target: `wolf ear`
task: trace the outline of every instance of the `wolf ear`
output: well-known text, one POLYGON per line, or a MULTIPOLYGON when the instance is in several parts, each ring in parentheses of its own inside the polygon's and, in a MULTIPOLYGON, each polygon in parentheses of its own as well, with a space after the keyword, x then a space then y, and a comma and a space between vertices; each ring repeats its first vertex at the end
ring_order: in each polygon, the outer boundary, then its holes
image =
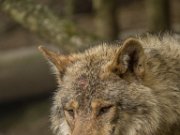
POLYGON ((141 43, 137 39, 133 38, 128 38, 130 39, 125 40, 122 46, 118 49, 111 66, 112 71, 118 73, 116 74, 122 75, 128 72, 134 73, 137 76, 142 77, 144 75, 145 67, 145 57, 144 50, 141 43))
POLYGON ((75 61, 74 57, 70 56, 68 56, 60 55, 52 51, 47 49, 47 48, 40 46, 37 48, 41 51, 45 58, 49 60, 55 68, 57 71, 57 72, 60 76, 60 78, 62 78, 64 74, 67 67, 68 66, 75 61))

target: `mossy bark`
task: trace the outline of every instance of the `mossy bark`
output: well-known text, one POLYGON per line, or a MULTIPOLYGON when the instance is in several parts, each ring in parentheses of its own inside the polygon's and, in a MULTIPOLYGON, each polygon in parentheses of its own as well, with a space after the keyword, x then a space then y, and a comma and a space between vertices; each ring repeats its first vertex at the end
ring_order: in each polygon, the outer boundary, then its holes
POLYGON ((95 12, 96 17, 95 18, 96 32, 98 35, 99 36, 104 39, 111 39, 109 40, 116 39, 118 36, 119 30, 118 26, 117 13, 117 1, 115 0, 93 0, 93 5, 95 12))
POLYGON ((148 23, 149 31, 152 32, 162 32, 168 30, 172 29, 171 28, 170 9, 170 1, 168 0, 146 0, 147 11, 148 15, 148 23))
POLYGON ((86 33, 78 28, 76 26, 72 21, 66 19, 60 18, 54 14, 51 10, 44 6, 37 4, 36 4, 30 0, 2 0, 1 3, 1 8, 4 12, 9 14, 15 21, 22 25, 26 28, 36 33, 47 40, 60 46, 63 50, 68 51, 72 51, 81 49, 86 47, 86 44, 91 42, 95 40, 96 38, 94 35, 86 33))

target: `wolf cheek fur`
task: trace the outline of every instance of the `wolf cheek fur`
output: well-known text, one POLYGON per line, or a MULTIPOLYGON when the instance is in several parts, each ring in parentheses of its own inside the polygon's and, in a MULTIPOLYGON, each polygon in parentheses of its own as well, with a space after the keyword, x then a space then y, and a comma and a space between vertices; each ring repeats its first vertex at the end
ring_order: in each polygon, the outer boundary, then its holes
POLYGON ((56 135, 140 135, 180 135, 180 42, 173 37, 168 35, 161 38, 149 35, 150 36, 144 37, 130 38, 124 41, 122 45, 113 45, 105 43, 78 54, 72 54, 68 56, 60 55, 43 47, 39 48, 44 55, 53 65, 56 70, 56 75, 58 79, 59 87, 54 97, 54 101, 51 114, 52 128, 56 135))

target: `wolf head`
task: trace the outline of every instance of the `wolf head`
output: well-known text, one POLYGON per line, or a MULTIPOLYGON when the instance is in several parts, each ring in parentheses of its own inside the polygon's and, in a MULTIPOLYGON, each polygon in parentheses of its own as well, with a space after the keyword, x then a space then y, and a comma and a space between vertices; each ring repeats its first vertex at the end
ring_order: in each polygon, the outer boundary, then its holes
POLYGON ((151 94, 151 89, 143 84, 143 80, 146 76, 147 71, 146 58, 141 42, 133 38, 125 40, 121 45, 114 45, 114 46, 105 43, 99 46, 87 50, 83 53, 68 55, 69 56, 60 55, 45 48, 41 47, 39 48, 47 59, 51 62, 55 71, 59 86, 57 92, 55 93, 51 116, 52 128, 56 135, 137 135, 144 134, 149 135, 154 133, 159 123, 158 107, 156 106, 157 102, 152 93, 151 94))

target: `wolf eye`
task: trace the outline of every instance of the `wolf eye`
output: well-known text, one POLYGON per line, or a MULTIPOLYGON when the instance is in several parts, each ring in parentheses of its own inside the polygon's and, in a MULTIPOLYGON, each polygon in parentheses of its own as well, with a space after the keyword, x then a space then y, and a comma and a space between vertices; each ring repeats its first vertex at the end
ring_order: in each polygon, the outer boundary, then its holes
POLYGON ((74 118, 74 110, 72 109, 65 109, 65 110, 68 114, 69 115, 74 118))
POLYGON ((106 106, 101 108, 99 111, 98 115, 102 115, 108 112, 112 106, 111 104, 110 106, 106 106))

